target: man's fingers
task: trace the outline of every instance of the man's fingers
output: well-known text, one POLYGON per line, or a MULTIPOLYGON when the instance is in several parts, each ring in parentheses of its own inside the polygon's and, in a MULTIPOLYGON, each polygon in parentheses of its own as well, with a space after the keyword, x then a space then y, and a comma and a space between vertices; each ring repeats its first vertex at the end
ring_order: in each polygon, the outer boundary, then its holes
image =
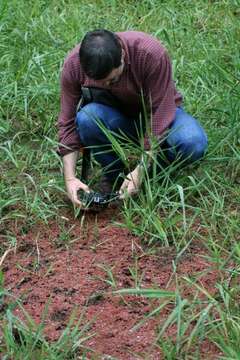
POLYGON ((82 183, 81 189, 86 192, 90 192, 91 191, 89 187, 87 185, 83 184, 82 183))
POLYGON ((119 196, 119 199, 122 200, 126 198, 126 191, 122 191, 119 196))
POLYGON ((125 183, 127 184, 123 184, 119 192, 120 194, 119 198, 122 199, 126 198, 128 196, 134 195, 138 193, 139 189, 133 181, 129 181, 125 183), (126 186, 123 186, 124 185, 126 186))
POLYGON ((83 190, 83 191, 88 193, 91 191, 89 187, 85 184, 76 178, 72 178, 74 179, 68 179, 68 181, 66 183, 67 192, 68 196, 75 207, 76 206, 82 208, 84 207, 81 201, 79 200, 78 193, 79 190, 83 190))
POLYGON ((76 205, 81 208, 83 207, 82 203, 79 201, 77 200, 73 202, 74 204, 75 205, 76 205))
POLYGON ((75 197, 73 197, 72 200, 73 203, 80 206, 82 205, 80 201, 75 197))
POLYGON ((82 204, 78 198, 77 193, 77 191, 73 190, 71 194, 71 199, 74 204, 80 206, 82 206, 82 204))
POLYGON ((127 186, 121 186, 120 190, 119 191, 119 199, 124 199, 125 197, 125 195, 127 191, 127 186))
POLYGON ((129 182, 129 181, 125 179, 121 186, 119 191, 121 191, 119 192, 123 191, 128 188, 129 182))
POLYGON ((82 203, 79 201, 77 197, 73 197, 72 200, 72 201, 74 204, 79 206, 82 207, 82 203))
POLYGON ((125 179, 119 191, 120 196, 118 197, 121 199, 127 198, 126 197, 129 192, 129 187, 130 183, 129 180, 127 180, 125 179))

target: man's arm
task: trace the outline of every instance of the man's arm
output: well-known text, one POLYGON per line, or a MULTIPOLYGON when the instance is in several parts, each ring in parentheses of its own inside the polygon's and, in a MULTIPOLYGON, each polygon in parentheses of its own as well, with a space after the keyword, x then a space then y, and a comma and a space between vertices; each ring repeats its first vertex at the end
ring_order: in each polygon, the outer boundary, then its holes
POLYGON ((61 157, 71 152, 79 151, 81 145, 79 136, 76 130, 75 120, 76 114, 76 109, 81 96, 81 86, 73 72, 71 68, 71 63, 66 63, 63 68, 61 76, 61 96, 60 113, 58 119, 58 129, 59 145, 58 152, 61 157))
MULTIPOLYGON (((151 135, 159 139, 163 136, 164 132, 167 130, 174 119, 176 111, 176 101, 178 105, 181 103, 181 95, 177 93, 172 76, 172 67, 170 59, 166 50, 165 50, 158 59, 156 50, 148 54, 148 59, 146 63, 144 81, 143 86, 144 96, 149 99, 149 101, 151 108, 151 120, 150 124, 151 135)), ((149 144, 148 138, 146 136, 145 143, 145 148, 148 148, 149 144)))
POLYGON ((77 105, 81 96, 81 88, 80 84, 77 80, 77 76, 75 76, 70 63, 65 63, 63 69, 61 76, 61 111, 58 119, 59 139, 59 147, 58 152, 63 158, 63 167, 65 183, 68 196, 74 205, 81 206, 81 202, 78 200, 77 193, 79 189, 86 191, 90 191, 87 185, 77 179, 75 174, 76 170, 76 163, 78 158, 81 145, 79 136, 76 129, 75 121, 77 105))

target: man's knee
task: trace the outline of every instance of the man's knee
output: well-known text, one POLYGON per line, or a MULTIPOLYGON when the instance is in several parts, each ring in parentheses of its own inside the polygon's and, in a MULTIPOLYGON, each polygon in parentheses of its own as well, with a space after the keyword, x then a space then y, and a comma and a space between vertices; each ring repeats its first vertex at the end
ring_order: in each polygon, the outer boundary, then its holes
POLYGON ((81 131, 87 128, 93 128, 97 126, 97 120, 99 117, 99 113, 98 104, 94 103, 90 103, 83 107, 77 114, 76 120, 77 124, 77 126, 81 131))
POLYGON ((98 122, 100 119, 101 112, 97 103, 90 103, 85 106, 77 113, 76 120, 77 130, 79 133, 81 140, 84 144, 88 144, 89 140, 89 139, 93 139, 97 137, 100 130, 99 127, 98 122))
POLYGON ((179 152, 181 156, 181 158, 187 161, 188 162, 194 162, 202 158, 206 152, 208 144, 207 141, 207 137, 205 134, 201 134, 201 136, 196 136, 183 139, 179 145, 179 152))
POLYGON ((195 118, 185 112, 182 108, 178 108, 176 112, 176 116, 174 121, 171 127, 171 130, 167 139, 167 143, 169 146, 169 159, 174 160, 179 156, 187 162, 189 163, 198 160, 203 157, 207 149, 208 142, 207 140, 207 136, 204 130, 195 118))

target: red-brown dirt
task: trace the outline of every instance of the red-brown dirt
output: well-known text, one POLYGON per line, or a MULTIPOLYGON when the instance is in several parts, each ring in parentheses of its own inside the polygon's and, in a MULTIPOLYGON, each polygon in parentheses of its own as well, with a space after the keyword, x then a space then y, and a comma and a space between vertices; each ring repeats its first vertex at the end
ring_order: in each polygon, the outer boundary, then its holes
MULTIPOLYGON (((183 254, 178 263, 174 274, 173 264, 176 254, 173 247, 165 248, 156 245, 150 249, 127 231, 111 224, 114 213, 111 208, 99 214, 87 214, 81 228, 81 219, 73 219, 71 212, 62 218, 62 225, 53 222, 46 226, 36 226, 29 230, 26 235, 21 234, 20 228, 16 227, 17 245, 16 253, 8 256, 4 263, 5 287, 12 293, 22 299, 24 307, 34 320, 39 323, 47 303, 49 312, 45 320, 45 336, 52 341, 57 339, 67 324, 71 313, 75 308, 78 315, 84 312, 84 322, 92 321, 89 332, 95 335, 85 343, 94 351, 91 359, 105 359, 112 357, 123 360, 148 359, 164 359, 159 345, 155 344, 157 332, 175 305, 170 303, 159 315, 149 319, 139 328, 135 332, 131 329, 159 304, 160 300, 151 300, 146 298, 133 296, 122 297, 112 294, 114 290, 124 288, 133 288, 138 281, 143 289, 153 287, 168 290, 176 290, 176 275, 180 281, 183 276, 198 278, 198 284, 213 294, 215 291, 215 284, 219 276, 218 271, 211 266, 206 259, 206 251, 200 244, 195 244, 183 254), (114 274, 112 279, 103 266, 114 274), (132 273, 137 270, 137 279, 133 278, 132 273)), ((206 340, 200 345, 201 359, 216 359, 218 352, 215 346, 206 340)), ((182 289, 181 294, 190 300, 197 291, 183 280, 179 282, 182 289)), ((166 334, 174 339, 177 327, 173 326, 167 330, 166 334)), ((17 308, 16 313, 22 318, 21 311, 17 308)))

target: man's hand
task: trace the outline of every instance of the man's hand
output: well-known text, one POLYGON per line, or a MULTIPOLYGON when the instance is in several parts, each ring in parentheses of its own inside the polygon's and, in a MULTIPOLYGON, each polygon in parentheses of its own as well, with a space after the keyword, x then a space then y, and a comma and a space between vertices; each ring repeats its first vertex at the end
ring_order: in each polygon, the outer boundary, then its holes
POLYGON ((119 191, 120 195, 120 199, 122 199, 126 197, 126 195, 130 195, 129 196, 136 194, 139 191, 142 180, 142 173, 143 169, 141 165, 138 165, 132 172, 128 174, 123 183, 119 191))
POLYGON ((76 205, 81 207, 82 205, 77 196, 77 192, 81 189, 86 192, 90 192, 90 190, 88 186, 75 177, 67 179, 66 177, 65 182, 66 188, 69 199, 72 201, 73 205, 77 206, 76 205))
POLYGON ((77 192, 81 189, 86 192, 90 192, 90 191, 89 187, 78 179, 76 178, 75 173, 76 163, 78 156, 78 151, 76 151, 63 156, 64 175, 66 188, 69 199, 72 201, 73 205, 82 207, 82 203, 79 200, 77 196, 77 192))

